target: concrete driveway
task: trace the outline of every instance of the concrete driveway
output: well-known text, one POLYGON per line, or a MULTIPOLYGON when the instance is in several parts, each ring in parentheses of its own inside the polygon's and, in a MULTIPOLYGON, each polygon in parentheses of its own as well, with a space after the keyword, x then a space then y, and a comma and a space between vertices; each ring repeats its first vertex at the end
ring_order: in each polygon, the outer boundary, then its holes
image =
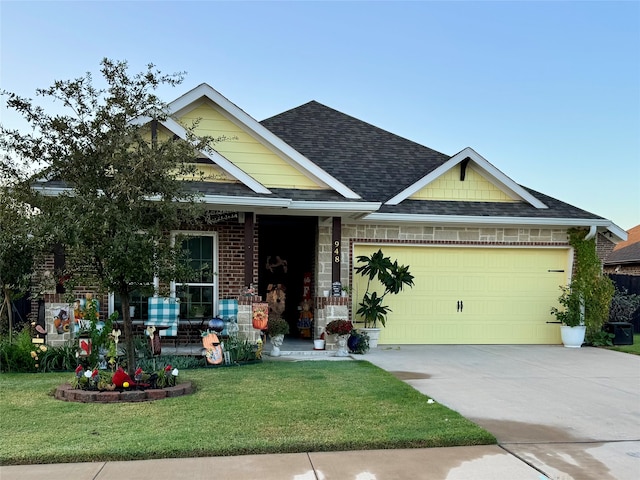
POLYGON ((507 345, 411 345, 381 346, 361 357, 392 373, 415 388, 477 423, 495 435, 501 447, 551 479, 564 480, 636 480, 640 478, 640 357, 596 348, 569 349, 561 346, 507 345))

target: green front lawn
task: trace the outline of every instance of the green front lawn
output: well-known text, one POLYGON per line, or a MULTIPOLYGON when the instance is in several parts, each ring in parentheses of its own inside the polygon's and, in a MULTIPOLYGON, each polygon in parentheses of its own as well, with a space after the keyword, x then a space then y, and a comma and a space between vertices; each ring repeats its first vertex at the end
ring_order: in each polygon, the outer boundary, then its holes
POLYGON ((0 464, 19 464, 141 459, 154 458, 234 455, 264 453, 451 446, 496 443, 494 436, 439 403, 428 403, 428 398, 386 372, 364 361, 309 361, 305 362, 272 362, 229 368, 185 370, 179 376, 192 381, 198 388, 193 395, 152 402, 120 404, 82 404, 55 400, 51 395, 56 386, 71 380, 73 373, 23 374, 0 374, 0 464))

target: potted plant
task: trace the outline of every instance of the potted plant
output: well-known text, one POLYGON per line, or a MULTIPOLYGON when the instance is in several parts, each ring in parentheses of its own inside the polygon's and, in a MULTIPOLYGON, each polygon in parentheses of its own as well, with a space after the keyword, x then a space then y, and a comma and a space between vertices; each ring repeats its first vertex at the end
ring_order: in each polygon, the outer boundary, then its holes
POLYGON ((353 329, 353 325, 350 321, 342 319, 329 321, 325 328, 325 332, 328 334, 337 336, 337 340, 338 350, 335 356, 348 356, 347 348, 347 339, 353 329))
POLYGON ((564 346, 570 348, 579 348, 584 343, 586 328, 584 324, 581 301, 577 292, 569 286, 561 286, 561 294, 558 301, 562 308, 552 307, 551 312, 561 324, 561 336, 564 346))
POLYGON ((270 355, 273 356, 280 356, 280 348, 282 344, 284 339, 284 335, 289 333, 289 325, 287 321, 280 317, 273 317, 269 319, 267 325, 267 331, 269 335, 272 346, 272 349, 270 355))
POLYGON ((371 348, 377 347, 380 330, 378 322, 384 327, 388 313, 392 311, 389 306, 383 303, 386 296, 390 294, 394 295, 400 293, 404 286, 412 287, 414 283, 414 278, 409 271, 409 265, 399 265, 397 260, 392 262, 389 257, 385 256, 380 248, 378 251, 368 256, 358 256, 357 261, 360 265, 355 268, 355 273, 367 278, 367 286, 362 300, 359 304, 356 314, 364 319, 364 326, 362 330, 367 332, 369 336, 369 344, 371 348), (382 285, 383 291, 380 296, 375 289, 376 285, 375 280, 382 285))
POLYGON ((190 315, 195 318, 203 318, 204 316, 205 311, 205 307, 201 305, 196 305, 192 306, 190 311, 190 315))
POLYGON ((575 265, 573 277, 569 286, 561 286, 562 292, 558 302, 565 308, 561 311, 554 307, 551 311, 562 324, 561 333, 565 346, 579 347, 586 337, 587 342, 593 343, 601 335, 603 325, 608 316, 610 304, 615 290, 612 281, 602 274, 601 262, 597 254, 595 236, 589 236, 587 230, 574 228, 568 231, 569 243, 574 248, 575 265), (585 336, 577 346, 579 339, 572 337, 580 335, 583 329, 585 336), (566 344, 564 339, 571 340, 571 345, 566 344))
POLYGON ((360 354, 365 354, 369 349, 369 337, 367 333, 354 329, 351 333, 347 341, 347 344, 351 353, 360 354))

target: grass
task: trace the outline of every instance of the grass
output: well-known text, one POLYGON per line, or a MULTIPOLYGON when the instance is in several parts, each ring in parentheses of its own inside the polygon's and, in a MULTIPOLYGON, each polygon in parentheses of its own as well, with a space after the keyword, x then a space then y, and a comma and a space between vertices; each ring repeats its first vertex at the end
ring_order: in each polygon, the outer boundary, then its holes
POLYGON ((640 355, 640 334, 634 334, 633 345, 619 345, 611 347, 606 347, 610 349, 623 352, 638 355, 640 355))
POLYGON ((235 368, 199 369, 181 372, 180 376, 193 381, 197 388, 193 395, 152 402, 120 404, 86 404, 58 401, 51 396, 53 389, 73 377, 70 373, 24 374, 0 374, 0 465, 144 459, 153 458, 237 455, 244 454, 431 447, 496 443, 495 437, 455 412, 437 403, 427 403, 428 398, 386 372, 365 361, 347 362, 309 361, 305 362, 267 362, 235 368))

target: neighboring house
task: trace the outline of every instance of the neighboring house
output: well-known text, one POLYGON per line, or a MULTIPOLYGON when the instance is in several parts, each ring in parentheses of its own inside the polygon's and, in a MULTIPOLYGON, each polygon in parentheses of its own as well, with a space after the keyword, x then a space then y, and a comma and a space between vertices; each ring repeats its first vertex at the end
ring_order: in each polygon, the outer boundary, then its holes
POLYGON ((605 273, 621 275, 635 275, 640 276, 640 225, 639 225, 627 231, 628 237, 626 241, 618 243, 610 254, 606 258, 604 264, 604 269, 605 273))
MULTIPOLYGON (((210 179, 198 185, 212 213, 192 243, 193 255, 216 268, 207 282, 191 285, 189 293, 205 300, 213 313, 221 299, 236 298, 251 284, 264 299, 268 284, 283 284, 287 291, 286 317, 294 326, 303 296, 308 290, 313 300, 316 336, 329 318, 350 316, 363 292, 363 283, 353 276, 354 259, 381 249, 386 255, 410 266, 416 286, 389 300, 392 311, 379 343, 420 344, 560 344, 559 327, 549 313, 560 292, 559 287, 570 281, 573 256, 567 240, 567 230, 572 227, 586 228, 603 246, 626 238, 625 232, 610 221, 520 185, 469 147, 450 157, 313 101, 259 122, 204 83, 169 104, 172 115, 161 127, 182 138, 186 134, 179 122, 201 118, 198 128, 209 135, 234 138, 219 144, 215 154, 203 154, 198 163, 210 179), (340 284, 352 286, 352 297, 324 296, 324 291, 339 293, 340 284)), ((109 311, 119 308, 118 299, 110 299, 109 311)), ((144 318, 145 299, 139 299, 140 312, 144 318)))

